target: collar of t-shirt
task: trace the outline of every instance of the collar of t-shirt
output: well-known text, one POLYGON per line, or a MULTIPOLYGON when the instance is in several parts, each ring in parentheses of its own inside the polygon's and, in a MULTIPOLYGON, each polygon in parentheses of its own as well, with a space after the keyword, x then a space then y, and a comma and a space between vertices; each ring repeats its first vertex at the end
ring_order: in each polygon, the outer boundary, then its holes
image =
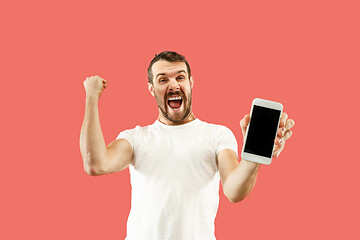
POLYGON ((154 123, 154 125, 158 126, 162 128, 169 129, 179 129, 189 127, 201 122, 202 121, 197 118, 192 121, 181 125, 168 125, 163 123, 158 120, 157 119, 154 123))

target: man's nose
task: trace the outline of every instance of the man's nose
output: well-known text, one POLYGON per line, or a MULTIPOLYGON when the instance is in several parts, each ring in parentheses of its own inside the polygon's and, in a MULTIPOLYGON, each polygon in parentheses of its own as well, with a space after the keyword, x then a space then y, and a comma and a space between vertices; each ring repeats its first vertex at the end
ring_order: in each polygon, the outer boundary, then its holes
POLYGON ((170 90, 171 90, 175 91, 180 89, 180 87, 177 80, 175 79, 170 79, 169 86, 170 90))

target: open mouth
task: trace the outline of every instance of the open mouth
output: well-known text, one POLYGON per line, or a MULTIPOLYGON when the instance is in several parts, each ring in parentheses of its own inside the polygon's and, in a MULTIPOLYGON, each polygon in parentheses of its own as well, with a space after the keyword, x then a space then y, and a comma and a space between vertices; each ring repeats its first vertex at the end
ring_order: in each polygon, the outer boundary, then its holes
POLYGON ((168 101, 167 102, 171 109, 175 110, 175 111, 180 109, 180 108, 182 104, 182 97, 180 96, 172 96, 174 97, 169 97, 168 101))

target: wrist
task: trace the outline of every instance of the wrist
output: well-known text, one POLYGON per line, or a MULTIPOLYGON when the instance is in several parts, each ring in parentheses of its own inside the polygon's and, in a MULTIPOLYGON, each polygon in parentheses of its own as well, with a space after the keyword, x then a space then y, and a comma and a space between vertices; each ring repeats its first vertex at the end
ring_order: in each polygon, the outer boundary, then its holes
POLYGON ((246 160, 242 158, 241 160, 245 163, 243 164, 245 164, 250 167, 252 168, 256 168, 257 170, 261 165, 262 164, 255 162, 246 160))
POLYGON ((98 100, 99 99, 99 95, 95 93, 86 93, 86 100, 98 100))

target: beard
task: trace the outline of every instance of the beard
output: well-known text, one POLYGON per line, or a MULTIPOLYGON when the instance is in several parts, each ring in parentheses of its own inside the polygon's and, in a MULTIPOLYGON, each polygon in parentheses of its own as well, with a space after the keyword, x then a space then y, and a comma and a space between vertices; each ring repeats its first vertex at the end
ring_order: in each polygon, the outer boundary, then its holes
POLYGON ((183 91, 178 91, 170 93, 165 95, 164 99, 162 99, 155 94, 156 101, 159 109, 165 118, 175 124, 177 124, 181 122, 187 118, 190 114, 191 113, 192 95, 192 91, 190 88, 190 94, 189 92, 188 97, 185 95, 183 91), (178 95, 182 97, 182 103, 180 104, 184 105, 184 107, 183 114, 179 116, 175 117, 176 116, 171 116, 169 112, 168 111, 169 105, 168 107, 167 99, 173 95, 178 95))

